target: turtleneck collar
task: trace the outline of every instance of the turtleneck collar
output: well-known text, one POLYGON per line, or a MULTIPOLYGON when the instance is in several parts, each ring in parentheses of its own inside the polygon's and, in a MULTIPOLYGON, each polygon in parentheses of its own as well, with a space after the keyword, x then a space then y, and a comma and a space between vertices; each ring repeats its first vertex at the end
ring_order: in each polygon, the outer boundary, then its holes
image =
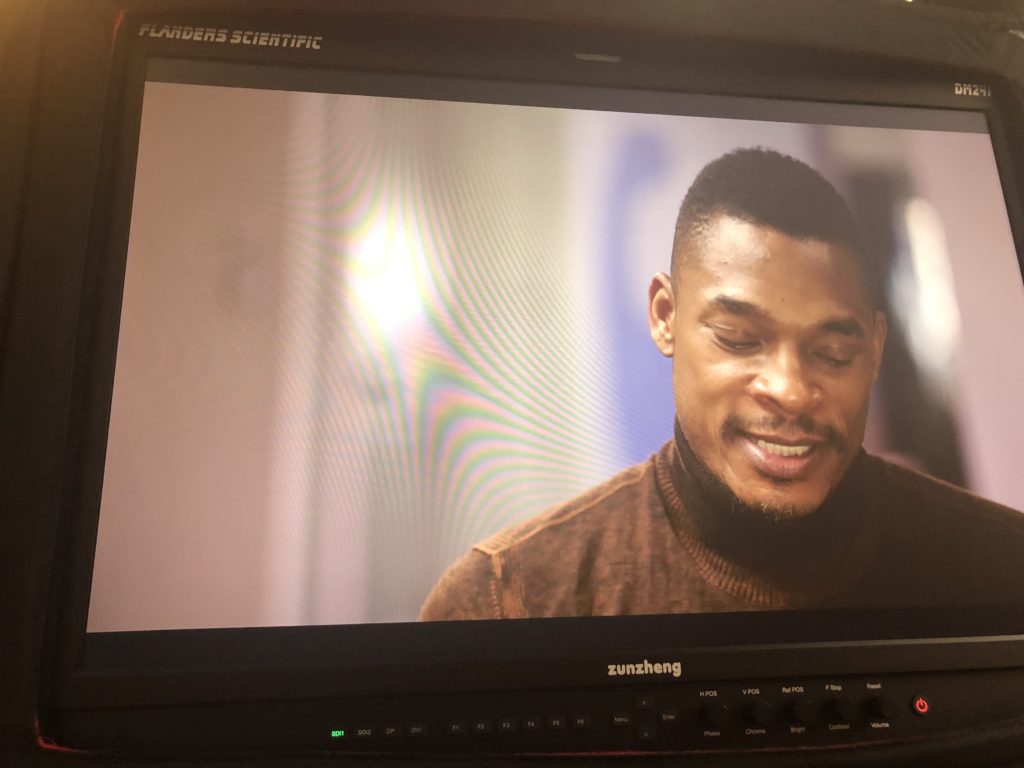
POLYGON ((868 560, 864 527, 864 452, 860 452, 836 487, 817 511, 799 518, 775 520, 742 503, 696 456, 677 422, 674 441, 658 457, 658 483, 673 530, 694 559, 703 577, 711 584, 758 607, 795 608, 813 604, 841 590, 860 575, 868 560))

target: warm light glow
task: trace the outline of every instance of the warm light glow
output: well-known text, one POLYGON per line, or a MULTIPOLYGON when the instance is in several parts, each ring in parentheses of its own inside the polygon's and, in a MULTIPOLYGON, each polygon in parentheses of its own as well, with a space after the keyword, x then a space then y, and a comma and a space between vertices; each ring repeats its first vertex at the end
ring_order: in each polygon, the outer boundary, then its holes
POLYGON ((946 376, 960 339, 960 313, 954 290, 953 278, 943 225, 937 212, 932 204, 922 199, 911 199, 904 208, 904 217, 908 238, 911 274, 904 274, 897 286, 896 311, 904 315, 911 350, 917 363, 939 380, 946 376))
POLYGON ((415 229, 401 217, 385 213, 377 215, 364 235, 354 242, 349 257, 349 286, 362 317, 374 325, 374 330, 388 337, 393 336, 423 313, 418 281, 418 267, 422 260, 422 247, 415 229))

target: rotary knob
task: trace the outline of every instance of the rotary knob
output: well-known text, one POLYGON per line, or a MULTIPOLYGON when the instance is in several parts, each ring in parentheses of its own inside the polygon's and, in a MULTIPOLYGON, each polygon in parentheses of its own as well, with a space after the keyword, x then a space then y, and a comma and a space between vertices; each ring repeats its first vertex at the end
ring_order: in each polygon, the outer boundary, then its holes
POLYGON ((762 727, 767 727, 771 725, 773 720, 773 710, 770 704, 764 701, 754 701, 745 706, 745 715, 748 722, 755 726, 762 727))
POLYGON ((879 720, 893 720, 897 718, 900 712, 900 706, 894 701, 886 697, 880 696, 869 700, 867 704, 869 716, 874 719, 879 720))
POLYGON ((729 724, 731 716, 728 706, 718 703, 704 705, 702 712, 703 719, 707 725, 719 730, 726 728, 729 724))
POLYGON ((857 706, 851 699, 844 697, 837 697, 828 702, 827 707, 827 713, 830 720, 834 722, 851 723, 856 719, 857 713, 857 706))
POLYGON ((788 720, 797 725, 803 725, 805 726, 813 724, 817 717, 817 712, 814 704, 808 697, 800 697, 787 702, 785 713, 788 720))

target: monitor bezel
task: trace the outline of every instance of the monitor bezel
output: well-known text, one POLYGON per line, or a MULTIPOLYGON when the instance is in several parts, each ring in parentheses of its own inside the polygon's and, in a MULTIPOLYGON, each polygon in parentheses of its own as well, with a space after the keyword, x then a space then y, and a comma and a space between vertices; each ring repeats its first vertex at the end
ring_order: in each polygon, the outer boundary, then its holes
POLYGON ((808 47, 762 43, 723 66, 736 42, 698 38, 669 72, 658 68, 673 37, 650 31, 625 37, 604 25, 578 26, 544 20, 498 24, 486 19, 389 18, 373 15, 338 17, 321 12, 233 11, 158 13, 124 10, 111 18, 115 34, 108 64, 101 154, 95 187, 80 192, 89 213, 89 244, 74 292, 79 301, 76 326, 53 328, 45 340, 72 373, 69 381, 54 383, 51 399, 68 403, 61 427, 40 438, 65 459, 55 480, 61 490, 49 609, 43 702, 51 712, 273 698, 282 699, 398 693, 451 693, 489 690, 606 685, 602 665, 640 654, 672 654, 686 660, 688 680, 793 674, 791 670, 899 671, 1024 666, 1024 606, 985 606, 885 611, 592 618, 295 628, 202 630, 85 635, 88 595, 99 508, 104 453, 131 205, 131 183, 147 61, 152 58, 203 59, 247 65, 299 66, 437 78, 456 84, 467 79, 604 88, 662 90, 749 97, 982 111, 988 119, 1020 268, 1024 272, 1023 150, 1009 139, 1020 134, 1021 98, 1011 79, 998 72, 974 71, 868 55, 849 60, 808 47), (139 36, 146 23, 315 30, 327 41, 385 35, 392 58, 359 44, 339 52, 206 47, 184 51, 181 42, 139 36), (627 73, 578 67, 573 48, 599 49, 603 45, 641 63, 627 73), (967 80, 990 84, 992 96, 958 101, 951 84, 967 80), (472 49, 440 55, 438 37, 476 41, 472 49), (477 664, 466 664, 464 654, 483 643, 495 651, 477 664), (383 645, 391 649, 387 671, 373 662, 383 645), (425 45, 424 23, 436 25, 433 45, 425 45), (521 40, 531 40, 531 57, 519 57, 521 40), (808 81, 802 65, 818 61, 814 78, 808 81), (771 69, 753 66, 768 54, 775 63, 771 69))

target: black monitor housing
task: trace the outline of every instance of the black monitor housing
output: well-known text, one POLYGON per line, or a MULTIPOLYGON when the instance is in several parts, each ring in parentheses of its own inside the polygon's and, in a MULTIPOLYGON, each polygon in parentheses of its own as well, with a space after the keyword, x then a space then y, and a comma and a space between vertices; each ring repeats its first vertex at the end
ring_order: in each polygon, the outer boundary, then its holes
POLYGON ((999 754, 1016 741, 1012 718, 1024 718, 1024 605, 973 605, 701 615, 555 618, 541 620, 363 624, 87 632, 145 81, 635 111, 639 102, 711 112, 752 99, 782 105, 779 109, 889 107, 981 114, 989 129, 1020 271, 1024 259, 1024 112, 1019 67, 1024 40, 964 13, 900 3, 648 3, 639 9, 555 3, 503 4, 239 3, 49 3, 45 20, 16 248, 1 297, 3 506, 26 542, 16 560, 34 597, 21 604, 33 662, 36 750, 84 755, 187 758, 439 755, 712 754, 740 759, 810 755, 824 762, 843 754, 966 757, 972 729, 999 754), (962 35, 993 59, 975 67, 952 51, 944 60, 934 49, 962 35), (823 24, 820 40, 797 26, 801 13, 823 24), (906 33, 906 48, 878 37, 906 33), (955 19, 976 29, 951 30, 955 19))

